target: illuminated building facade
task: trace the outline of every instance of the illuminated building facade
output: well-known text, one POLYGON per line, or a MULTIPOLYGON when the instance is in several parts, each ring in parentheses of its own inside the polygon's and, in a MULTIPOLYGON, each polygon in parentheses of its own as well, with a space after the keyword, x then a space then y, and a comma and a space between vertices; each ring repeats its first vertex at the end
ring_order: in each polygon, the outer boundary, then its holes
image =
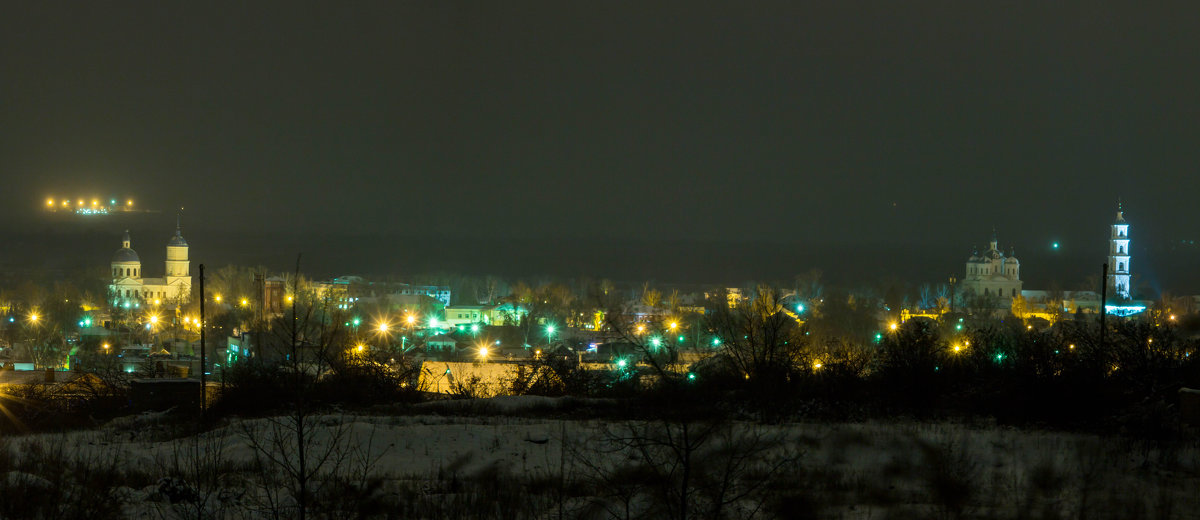
POLYGON ((112 283, 110 285, 110 293, 115 304, 130 303, 164 303, 175 302, 190 297, 191 287, 190 264, 188 258, 188 245, 181 235, 178 225, 175 235, 169 239, 166 249, 165 276, 161 278, 144 278, 139 255, 131 248, 131 238, 127 229, 122 240, 122 247, 114 254, 111 264, 112 283))
POLYGON ((966 273, 962 281, 962 286, 965 294, 987 295, 1000 297, 1002 302, 1006 302, 1012 298, 1021 294, 1022 284, 1019 275, 1020 264, 1011 248, 1007 256, 999 248, 995 232, 990 240, 990 248, 981 254, 976 248, 966 263, 966 273))
POLYGON ((1125 221, 1120 203, 1119 202, 1115 220, 1111 226, 1109 245, 1109 286, 1114 292, 1114 296, 1127 301, 1131 298, 1130 285, 1131 279, 1130 264, 1131 258, 1130 251, 1129 224, 1125 221))

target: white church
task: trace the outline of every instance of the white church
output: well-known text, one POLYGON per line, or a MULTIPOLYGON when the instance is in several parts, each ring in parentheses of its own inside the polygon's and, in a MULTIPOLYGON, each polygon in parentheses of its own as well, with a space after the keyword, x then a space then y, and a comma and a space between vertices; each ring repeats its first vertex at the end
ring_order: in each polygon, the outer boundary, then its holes
POLYGON ((1007 255, 1000 250, 996 236, 993 231, 989 249, 981 254, 976 248, 966 263, 966 272, 962 282, 964 294, 971 294, 997 296, 1004 302, 1022 294, 1022 282, 1020 278, 1020 263, 1011 247, 1007 255))
POLYGON ((109 287, 114 304, 131 303, 158 303, 176 302, 190 297, 192 280, 190 275, 188 255, 188 244, 183 238, 178 224, 176 232, 169 240, 166 247, 165 276, 161 278, 145 278, 139 256, 131 247, 131 236, 126 229, 122 242, 122 247, 114 254, 111 264, 112 283, 109 287))

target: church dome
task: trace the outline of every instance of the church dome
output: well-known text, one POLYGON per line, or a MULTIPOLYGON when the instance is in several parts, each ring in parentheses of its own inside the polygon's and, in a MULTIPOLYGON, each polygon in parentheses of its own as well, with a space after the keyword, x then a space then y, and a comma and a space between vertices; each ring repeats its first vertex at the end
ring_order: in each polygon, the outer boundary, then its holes
POLYGON ((140 263, 140 260, 137 254, 132 248, 125 247, 118 250, 113 256, 112 263, 140 263))
POLYGON ((178 232, 173 236, 172 236, 168 243, 168 247, 187 247, 188 245, 182 236, 178 232))

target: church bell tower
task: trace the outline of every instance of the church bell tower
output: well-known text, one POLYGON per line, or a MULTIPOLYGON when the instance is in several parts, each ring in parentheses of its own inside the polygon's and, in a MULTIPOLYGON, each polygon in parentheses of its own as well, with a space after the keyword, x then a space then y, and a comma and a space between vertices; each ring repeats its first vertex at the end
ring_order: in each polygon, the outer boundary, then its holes
POLYGON ((1130 285, 1131 279, 1129 225, 1124 219, 1121 205, 1119 202, 1115 220, 1111 226, 1109 260, 1109 278, 1108 283, 1118 298, 1125 300, 1131 299, 1130 285))

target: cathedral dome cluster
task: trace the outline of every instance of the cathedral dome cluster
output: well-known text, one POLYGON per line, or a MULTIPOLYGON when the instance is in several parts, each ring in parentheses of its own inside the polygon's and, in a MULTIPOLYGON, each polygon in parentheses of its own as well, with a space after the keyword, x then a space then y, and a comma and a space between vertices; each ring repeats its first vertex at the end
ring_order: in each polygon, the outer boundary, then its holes
POLYGON ((128 229, 124 234, 121 248, 114 253, 111 263, 112 282, 109 287, 114 304, 154 303, 177 302, 191 296, 191 280, 188 256, 188 245, 182 236, 181 229, 177 226, 175 235, 169 239, 166 248, 165 276, 161 278, 143 278, 141 259, 133 247, 128 229))
POLYGON ((1005 298, 1012 298, 1021 294, 1022 284, 1019 276, 1020 264, 1013 249, 1006 255, 1000 249, 994 233, 989 248, 981 254, 976 248, 966 262, 966 275, 963 280, 963 286, 965 291, 979 295, 994 296, 1005 298))

